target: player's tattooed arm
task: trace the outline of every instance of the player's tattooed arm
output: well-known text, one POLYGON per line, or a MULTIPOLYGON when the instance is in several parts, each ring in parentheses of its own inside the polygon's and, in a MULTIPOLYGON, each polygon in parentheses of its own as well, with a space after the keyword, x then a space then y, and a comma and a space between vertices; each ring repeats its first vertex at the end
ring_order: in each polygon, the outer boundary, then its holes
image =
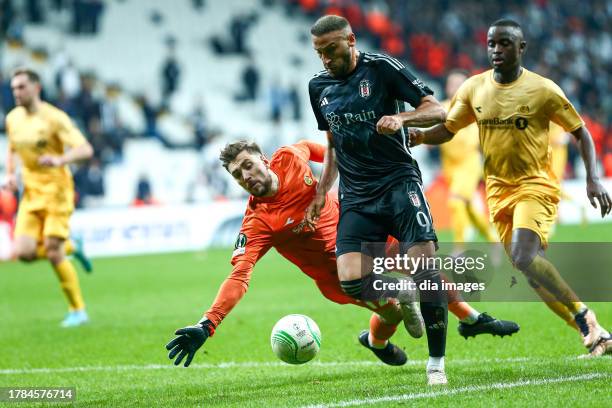
POLYGON ((602 218, 612 210, 612 199, 600 181, 598 176, 596 162, 596 155, 593 141, 589 131, 586 127, 582 126, 572 132, 577 141, 586 171, 587 195, 592 207, 597 208, 596 200, 599 204, 602 218))
POLYGON ((420 105, 413 111, 407 112, 403 112, 393 115, 383 116, 377 123, 377 132, 380 134, 394 134, 403 127, 429 127, 444 122, 446 118, 446 112, 439 102, 432 95, 427 95, 421 99, 420 105))
POLYGON ((453 138, 454 134, 447 129, 444 124, 440 124, 424 131, 420 129, 414 128, 409 128, 408 132, 410 144, 410 148, 421 144, 438 145, 447 142, 453 138))
POLYGON ((314 230, 320 216, 321 211, 325 204, 325 198, 327 193, 333 185, 338 175, 338 171, 334 147, 333 144, 333 137, 331 132, 327 130, 327 138, 328 142, 325 154, 323 169, 321 175, 314 198, 306 210, 305 220, 307 227, 314 230))

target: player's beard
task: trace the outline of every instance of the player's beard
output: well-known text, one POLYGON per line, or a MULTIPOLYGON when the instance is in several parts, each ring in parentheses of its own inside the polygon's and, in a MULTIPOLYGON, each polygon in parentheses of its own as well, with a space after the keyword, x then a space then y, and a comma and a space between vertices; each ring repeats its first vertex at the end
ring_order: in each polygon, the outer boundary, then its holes
POLYGON ((35 104, 35 96, 33 95, 26 95, 19 98, 15 98, 14 97, 16 106, 19 106, 24 108, 30 112, 33 108, 35 104))
POLYGON ((346 54, 342 56, 341 61, 335 66, 333 71, 330 71, 331 76, 335 78, 344 77, 349 74, 349 69, 351 61, 351 50, 350 48, 346 50, 346 54))
POLYGON ((265 196, 270 192, 272 184, 272 177, 268 174, 267 173, 267 177, 254 186, 254 188, 250 190, 251 195, 255 196, 256 197, 261 197, 265 196))
POLYGON ((32 98, 22 97, 18 98, 13 98, 15 99, 15 103, 18 107, 19 106, 27 108, 31 105, 32 98))

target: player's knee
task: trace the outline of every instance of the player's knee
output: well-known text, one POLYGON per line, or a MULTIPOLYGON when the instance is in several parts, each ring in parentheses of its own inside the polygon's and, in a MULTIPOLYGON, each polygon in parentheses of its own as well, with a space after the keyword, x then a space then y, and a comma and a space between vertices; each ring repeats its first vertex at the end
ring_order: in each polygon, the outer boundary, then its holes
POLYGON ((337 264, 338 272, 338 276, 341 281, 348 281, 355 280, 361 278, 362 272, 361 274, 361 269, 360 264, 354 262, 342 260, 337 264))
POLYGON ((540 286, 536 281, 532 279, 528 279, 528 284, 534 289, 539 289, 540 287, 540 286))
POLYGON ((527 251, 519 249, 515 249, 517 250, 512 251, 511 260, 514 266, 522 272, 527 273, 527 269, 532 263, 537 253, 531 253, 531 251, 527 251))
POLYGON ((30 262, 36 260, 37 256, 36 251, 36 245, 35 241, 21 237, 18 237, 16 241, 14 251, 15 257, 21 261, 26 262, 30 262))
POLYGON ((36 255, 35 251, 27 251, 17 248, 15 254, 18 259, 23 262, 31 262, 35 260, 36 260, 36 255))
POLYGON ((62 261, 64 256, 64 255, 60 246, 58 245, 52 244, 48 244, 50 245, 45 245, 47 259, 54 264, 56 264, 62 261))

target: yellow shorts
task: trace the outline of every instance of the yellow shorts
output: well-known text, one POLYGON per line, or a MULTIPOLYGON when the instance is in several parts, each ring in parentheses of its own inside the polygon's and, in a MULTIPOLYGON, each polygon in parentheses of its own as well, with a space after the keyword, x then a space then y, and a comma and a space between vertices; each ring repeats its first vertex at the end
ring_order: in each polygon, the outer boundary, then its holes
POLYGON ((49 212, 46 210, 23 210, 19 209, 17 216, 14 235, 16 236, 28 236, 33 238, 37 241, 42 241, 43 238, 51 236, 66 239, 69 237, 69 221, 71 213, 61 212, 49 212))
POLYGON ((543 246, 547 247, 549 231, 556 221, 559 198, 559 189, 541 185, 532 185, 525 183, 512 188, 499 188, 488 190, 487 199, 492 222, 495 226, 501 241, 506 245, 510 244, 512 239, 512 231, 519 228, 524 228, 534 231, 539 237, 543 246))

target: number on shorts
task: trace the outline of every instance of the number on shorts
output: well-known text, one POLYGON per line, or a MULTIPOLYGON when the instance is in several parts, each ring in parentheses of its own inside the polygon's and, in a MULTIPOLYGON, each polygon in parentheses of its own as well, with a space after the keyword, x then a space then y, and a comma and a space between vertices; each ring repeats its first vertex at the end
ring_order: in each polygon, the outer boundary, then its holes
POLYGON ((422 211, 418 211, 416 214, 417 223, 423 228, 425 228, 427 232, 431 232, 431 223, 428 216, 422 211))

